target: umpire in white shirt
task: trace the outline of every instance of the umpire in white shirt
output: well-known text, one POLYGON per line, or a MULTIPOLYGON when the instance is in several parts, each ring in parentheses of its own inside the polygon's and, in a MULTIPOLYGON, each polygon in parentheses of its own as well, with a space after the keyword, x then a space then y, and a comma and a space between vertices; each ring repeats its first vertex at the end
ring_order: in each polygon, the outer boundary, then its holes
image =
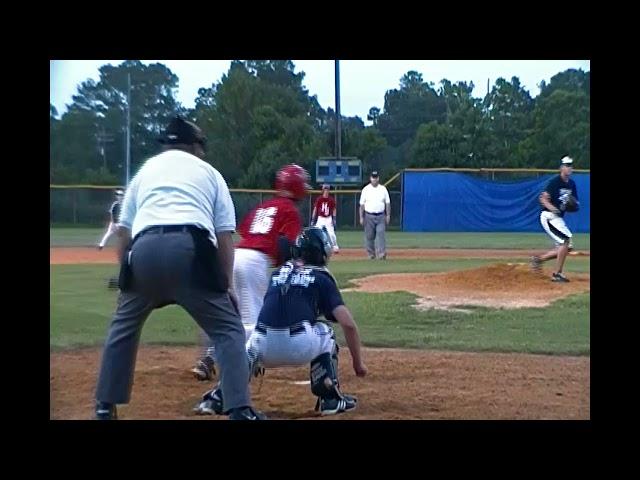
POLYGON ((360 225, 364 225, 366 249, 370 259, 378 258, 382 260, 386 259, 385 229, 390 220, 390 200, 388 192, 385 186, 379 184, 379 172, 373 171, 370 177, 370 184, 366 185, 363 189, 360 196, 360 225))
POLYGON ((186 310, 209 336, 215 345, 220 367, 221 386, 230 419, 253 420, 266 418, 251 407, 247 380, 250 374, 245 347, 245 333, 236 306, 235 296, 230 291, 234 254, 232 235, 236 227, 234 206, 226 182, 219 172, 203 160, 206 140, 196 125, 177 116, 170 123, 162 139, 163 152, 147 160, 132 180, 125 193, 119 225, 118 253, 121 260, 119 283, 121 292, 105 344, 96 392, 96 419, 117 419, 116 404, 129 403, 140 336, 144 322, 153 310, 171 304, 178 304, 186 310))

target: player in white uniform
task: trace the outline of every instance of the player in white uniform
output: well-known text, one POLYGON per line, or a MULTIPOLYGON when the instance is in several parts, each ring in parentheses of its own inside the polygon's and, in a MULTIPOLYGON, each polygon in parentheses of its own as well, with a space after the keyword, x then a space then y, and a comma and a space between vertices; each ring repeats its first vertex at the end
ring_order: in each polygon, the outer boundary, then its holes
POLYGON ((119 222, 121 204, 124 196, 124 191, 121 189, 116 189, 115 192, 115 200, 112 204, 109 210, 110 217, 110 221, 108 226, 106 232, 101 240, 98 245, 98 249, 102 250, 111 236, 116 234, 118 227, 118 220, 119 222))

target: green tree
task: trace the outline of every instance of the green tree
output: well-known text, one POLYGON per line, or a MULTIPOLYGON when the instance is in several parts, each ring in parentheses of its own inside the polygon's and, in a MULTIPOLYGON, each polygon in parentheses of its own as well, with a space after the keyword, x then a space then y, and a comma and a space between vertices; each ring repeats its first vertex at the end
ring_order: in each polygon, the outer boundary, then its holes
POLYGON ((588 96, 590 95, 590 72, 585 72, 580 69, 569 69, 553 76, 548 85, 543 79, 539 86, 541 91, 539 97, 541 100, 551 95, 555 90, 563 90, 571 92, 581 92, 588 96))
POLYGON ((533 114, 534 102, 529 93, 520 83, 518 77, 512 77, 510 83, 502 78, 498 78, 490 93, 485 97, 483 105, 488 128, 483 132, 491 137, 488 150, 484 153, 489 163, 499 166, 516 166, 523 160, 517 157, 518 144, 531 134, 533 123, 533 114))
POLYGON ((464 147, 464 139, 460 131, 450 125, 444 124, 440 124, 434 121, 420 126, 417 133, 411 149, 411 167, 431 168, 448 167, 460 167, 464 160, 466 150, 464 147))
POLYGON ((268 188, 272 186, 273 174, 284 163, 295 162, 310 169, 316 156, 328 153, 327 148, 323 146, 321 130, 329 125, 325 112, 320 108, 316 97, 311 97, 303 86, 304 72, 296 72, 293 62, 276 60, 240 61, 231 62, 229 70, 218 83, 206 89, 200 89, 193 115, 210 140, 210 148, 206 158, 221 171, 231 185, 268 188))
POLYGON ((400 88, 387 91, 385 95, 384 111, 377 119, 377 126, 379 130, 391 146, 397 147, 406 142, 411 141, 420 125, 434 121, 441 123, 446 120, 446 104, 433 87, 433 82, 424 82, 421 73, 409 70, 400 80, 400 88))
POLYGON ((131 126, 131 166, 133 174, 142 162, 158 151, 157 138, 168 123, 171 117, 185 112, 175 97, 179 78, 165 66, 159 63, 146 65, 136 60, 128 60, 117 66, 105 65, 99 68, 99 81, 89 80, 81 83, 68 111, 90 112, 94 117, 93 123, 98 132, 113 137, 114 143, 107 150, 107 170, 117 175, 122 175, 125 156, 126 134, 126 119, 128 84, 128 78, 130 74, 131 86, 130 98, 131 102, 130 116, 131 126))
POLYGON ((555 168, 559 159, 566 154, 571 155, 580 168, 590 168, 590 97, 582 91, 569 91, 557 88, 553 93, 544 98, 538 100, 534 113, 534 119, 535 125, 533 135, 521 144, 522 155, 531 167, 546 168, 555 168))

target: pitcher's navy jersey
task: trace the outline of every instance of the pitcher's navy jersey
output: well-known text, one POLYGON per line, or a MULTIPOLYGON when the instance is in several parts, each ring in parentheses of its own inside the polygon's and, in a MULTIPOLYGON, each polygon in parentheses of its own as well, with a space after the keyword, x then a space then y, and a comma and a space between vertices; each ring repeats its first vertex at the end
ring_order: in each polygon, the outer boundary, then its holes
MULTIPOLYGON (((567 182, 563 181, 560 175, 557 175, 550 180, 544 190, 550 195, 550 201, 560 212, 559 216, 564 216, 564 206, 570 194, 572 194, 579 201, 576 184, 570 177, 567 182)), ((543 211, 547 211, 546 207, 542 206, 543 211)))
POLYGON ((273 328, 285 328, 299 323, 303 321, 308 321, 313 324, 321 313, 327 320, 336 321, 331 312, 337 307, 344 304, 340 293, 330 273, 326 270, 321 268, 302 265, 295 265, 291 262, 287 262, 272 274, 271 281, 264 299, 264 303, 257 322, 273 328))

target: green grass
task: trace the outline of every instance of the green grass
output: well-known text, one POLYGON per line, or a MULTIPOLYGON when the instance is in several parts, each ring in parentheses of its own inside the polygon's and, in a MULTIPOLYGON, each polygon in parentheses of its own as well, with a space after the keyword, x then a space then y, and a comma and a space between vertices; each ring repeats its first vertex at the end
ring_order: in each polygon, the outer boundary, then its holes
MULTIPOLYGON (((543 233, 417 233, 390 231, 385 234, 388 248, 465 248, 488 249, 539 249, 543 250, 550 246, 548 237, 543 233)), ((92 246, 97 244, 104 233, 104 229, 88 228, 51 228, 50 233, 50 246, 92 246)), ((363 231, 337 231, 339 245, 343 248, 362 248, 364 244, 363 231)), ((590 250, 590 234, 575 234, 574 239, 574 245, 577 250, 590 250)))
MULTIPOLYGON (((589 314, 590 298, 588 294, 575 295, 556 302, 546 308, 534 308, 515 310, 499 310, 483 308, 473 308, 471 314, 433 310, 420 312, 411 307, 417 297, 405 292, 388 293, 381 295, 347 292, 343 297, 353 311, 366 344, 370 346, 408 348, 425 348, 467 351, 519 352, 549 354, 590 355, 590 337, 589 314)), ((340 342, 344 343, 341 332, 337 329, 340 342)))
MULTIPOLYGON (((377 294, 345 292, 344 298, 359 324, 365 345, 410 348, 425 348, 476 351, 504 351, 563 354, 589 354, 589 295, 578 295, 557 302, 547 308, 511 310, 473 308, 471 314, 437 311, 419 312, 411 307, 417 297, 405 292, 377 294)), ((117 297, 116 292, 106 289, 107 279, 117 273, 116 265, 56 265, 50 267, 50 345, 52 349, 102 344, 104 340, 117 297)), ((469 268, 496 262, 490 259, 391 259, 387 261, 344 261, 331 263, 331 269, 342 288, 348 287, 348 279, 379 273, 400 272, 430 272, 469 268)), ((153 312, 143 330, 141 340, 145 343, 180 344, 195 344, 197 337, 197 326, 180 307, 171 306, 153 312)), ((590 271, 589 258, 578 257, 567 260, 567 273, 590 271)))

